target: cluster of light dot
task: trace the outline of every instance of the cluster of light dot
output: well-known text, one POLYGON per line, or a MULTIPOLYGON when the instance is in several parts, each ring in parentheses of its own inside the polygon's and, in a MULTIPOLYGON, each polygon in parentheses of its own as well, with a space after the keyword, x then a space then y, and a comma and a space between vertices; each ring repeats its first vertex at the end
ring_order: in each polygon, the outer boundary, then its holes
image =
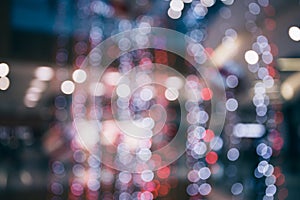
MULTIPOLYGON (((100 185, 105 184, 102 199, 110 199, 114 197, 121 199, 154 199, 159 194, 165 197, 172 186, 167 182, 163 182, 170 176, 171 167, 166 167, 157 171, 145 170, 140 174, 136 175, 125 171, 117 172, 108 168, 100 168, 100 163, 83 151, 79 144, 73 148, 74 152, 73 156, 75 163, 72 169, 74 177, 71 183, 70 190, 75 197, 83 196, 87 190, 93 195, 86 195, 90 199, 98 199, 100 185), (115 192, 109 189, 105 188, 115 188, 115 192)), ((209 119, 208 113, 194 100, 209 101, 214 95, 210 88, 203 87, 196 99, 190 98, 185 105, 188 114, 186 118, 189 124, 187 145, 189 165, 192 169, 188 172, 188 179, 190 183, 186 190, 190 196, 207 195, 211 192, 212 186, 205 181, 212 176, 219 176, 223 169, 218 163, 218 152, 223 146, 222 138, 215 136, 211 130, 206 130, 204 125, 209 119)), ((269 44, 264 36, 257 37, 257 40, 250 50, 245 53, 245 59, 251 72, 258 74, 259 81, 255 86, 255 98, 253 102, 256 107, 259 122, 263 122, 267 112, 264 107, 269 105, 269 99, 265 91, 274 84, 272 68, 265 65, 271 65, 273 60, 272 44, 269 44), (261 67, 261 61, 265 67, 261 67)), ((189 27, 194 27, 188 29, 188 35, 198 42, 204 41, 207 33, 205 29, 194 26, 207 14, 209 8, 215 4, 215 0, 203 0, 199 1, 183 0, 171 0, 168 12, 169 18, 176 19, 181 18, 184 3, 191 3, 190 10, 183 19, 189 27)), ((94 83, 90 85, 90 93, 94 96, 103 98, 110 96, 108 87, 114 87, 118 98, 117 102, 118 108, 121 114, 124 107, 128 107, 129 102, 123 100, 129 97, 132 92, 127 84, 117 85, 117 81, 121 75, 132 68, 132 58, 125 56, 120 59, 119 71, 108 72, 102 83, 94 83)), ((275 179, 282 176, 279 170, 267 161, 258 163, 256 177, 265 176, 266 190, 264 199, 270 199, 276 192, 275 179)), ((83 84, 87 77, 86 72, 81 69, 73 71, 72 80, 67 79, 66 70, 61 68, 58 79, 62 81, 61 89, 64 94, 72 94, 75 89, 75 83, 83 84)), ((169 77, 165 83, 171 85, 164 90, 164 99, 170 102, 177 100, 180 94, 178 89, 185 87, 199 93, 199 88, 189 87, 194 84, 194 77, 188 77, 186 84, 177 87, 173 84, 179 82, 178 77, 169 77)), ((79 13, 80 18, 85 18, 86 10, 103 17, 111 17, 114 12, 112 8, 102 1, 91 2, 88 9, 83 7, 79 13)), ((135 97, 134 104, 142 110, 148 102, 155 97, 155 92, 150 88, 142 88, 135 97)), ((104 38, 104 32, 99 24, 95 23, 91 28, 89 34, 91 46, 97 45, 104 38)), ((257 4, 251 1, 247 6, 251 15, 259 15, 262 10, 269 5, 269 0, 258 0, 257 4)), ((207 55, 200 50, 196 43, 188 47, 187 52, 195 57, 195 61, 200 64, 205 62, 207 55)), ((257 153, 263 160, 268 160, 272 154, 272 145, 262 142, 257 147, 257 153)), ((74 48, 77 53, 76 66, 80 65, 84 57, 82 53, 87 49, 87 42, 79 41, 74 48)), ((230 162, 237 161, 241 153, 237 146, 231 146, 225 154, 230 162)), ((142 161, 147 161, 152 154, 150 145, 146 145, 146 148, 140 148, 137 152, 137 157, 142 161)), ((238 108, 238 102, 233 95, 226 101, 226 109, 233 114, 238 108)), ((238 86, 239 81, 236 75, 232 74, 225 77, 226 86, 233 89, 238 86)), ((134 26, 131 21, 124 19, 118 22, 115 29, 119 31, 128 30, 134 26)), ((242 195, 244 188, 243 182, 234 182, 231 187, 232 195, 242 195)), ((92 66, 98 66, 103 52, 94 51, 88 60, 92 66)), ((58 96, 55 101, 57 110, 65 110, 67 102, 65 96, 58 96)), ((238 34, 232 29, 227 29, 224 38, 224 42, 233 40, 238 34)), ((124 38, 118 41, 119 49, 125 51, 129 48, 130 42, 124 38)), ((121 164, 126 164, 129 155, 124 155, 124 151, 120 151, 116 159, 121 164)), ((139 27, 149 27, 153 19, 149 17, 143 17, 141 23, 137 23, 139 27)), ((52 192, 59 196, 63 193, 62 184, 55 182, 52 192)), ((220 11, 221 18, 228 19, 231 15, 231 10, 224 6, 220 11)), ((67 53, 63 48, 58 51, 57 58, 63 60, 67 59, 67 53)), ((253 21, 247 20, 246 29, 254 33, 257 27, 253 25, 253 21)), ((143 35, 136 36, 136 41, 142 45, 147 40, 143 35)), ((77 93, 73 100, 84 101, 85 96, 77 93)), ((118 148, 126 148, 124 137, 118 144, 118 148)), ((98 112, 99 116, 103 114, 103 109, 99 107, 90 112, 98 112)), ((147 126, 151 126, 152 122, 151 118, 142 120, 147 126)), ((232 5, 235 0, 221 0, 226 5, 232 5)), ((141 74, 143 81, 147 80, 147 74, 141 74)), ((236 169, 235 165, 231 165, 231 175, 236 169)), ((266 27, 272 30, 272 22, 266 27)), ((232 144, 239 143, 233 139, 232 144)), ((56 115, 62 119, 62 115, 56 115)), ((278 146, 277 151, 282 147, 278 146)))
POLYGON ((41 67, 37 67, 34 73, 35 78, 31 81, 29 87, 26 92, 24 98, 24 102, 25 106, 30 108, 35 107, 42 96, 42 93, 46 90, 48 86, 47 82, 51 80, 54 76, 54 71, 51 67, 43 66, 39 66, 41 67))
MULTIPOLYGON (((192 4, 192 12, 191 12, 187 15, 191 14, 194 15, 191 17, 200 19, 204 18, 208 11, 208 8, 214 6, 216 2, 216 0, 203 0, 199 1, 187 0, 171 0, 169 6, 170 6, 167 12, 168 16, 172 19, 177 19, 181 18, 183 9, 184 9, 185 4, 190 3, 192 4)), ((226 5, 232 5, 234 2, 234 0, 220 0, 226 5)))
MULTIPOLYGON (((265 176, 265 189, 264 194, 261 198, 265 200, 269 199, 273 199, 278 189, 283 183, 277 185, 277 172, 274 168, 281 169, 278 167, 274 167, 270 162, 271 156, 279 153, 282 146, 282 138, 277 129, 281 122, 282 122, 281 113, 272 107, 272 100, 268 92, 270 90, 275 86, 275 80, 277 77, 276 71, 273 66, 273 56, 276 56, 278 52, 276 45, 270 42, 265 35, 257 34, 260 30, 257 26, 255 21, 250 20, 251 14, 246 17, 248 25, 247 29, 256 37, 256 41, 252 45, 252 49, 247 51, 245 54, 245 60, 248 64, 248 68, 252 73, 256 74, 257 80, 253 88, 254 90, 253 103, 256 108, 256 122, 270 128, 268 127, 274 127, 269 129, 270 132, 268 136, 258 140, 259 142, 256 148, 257 155, 261 158, 254 172, 255 177, 259 179, 265 176), (273 142, 278 140, 278 145, 273 142)), ((271 4, 269 4, 269 0, 259 0, 258 3, 248 3, 249 12, 253 15, 258 15, 263 10, 269 18, 265 20, 265 24, 268 31, 273 31, 276 26, 276 22, 271 18, 276 14, 271 4), (267 12, 273 10, 274 12, 267 12)), ((289 29, 290 38, 296 41, 299 41, 299 31, 296 26, 289 29)), ((283 199, 287 196, 280 194, 286 189, 282 188, 278 194, 278 199, 283 199)))

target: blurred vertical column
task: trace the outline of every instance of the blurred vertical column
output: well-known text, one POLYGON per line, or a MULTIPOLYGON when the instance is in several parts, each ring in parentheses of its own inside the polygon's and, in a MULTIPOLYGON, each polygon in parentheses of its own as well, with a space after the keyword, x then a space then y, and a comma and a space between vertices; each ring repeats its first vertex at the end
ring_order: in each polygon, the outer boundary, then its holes
POLYGON ((1 3, 0 10, 1 16, 0 25, 1 29, 0 40, 0 58, 5 58, 10 56, 11 42, 11 26, 10 22, 11 6, 12 1, 8 0, 2 0, 1 3))
MULTIPOLYGON (((51 172, 48 188, 50 195, 49 199, 54 200, 61 200, 65 198, 68 190, 66 181, 68 176, 69 156, 68 157, 69 149, 65 147, 68 146, 70 139, 70 133, 69 128, 71 127, 67 125, 69 121, 68 106, 70 103, 70 98, 65 95, 59 95, 54 98, 54 115, 55 117, 53 125, 48 132, 44 145, 46 149, 51 156, 49 165, 51 172)), ((55 57, 55 63, 58 68, 56 72, 55 77, 56 81, 60 82, 65 80, 68 76, 68 71, 67 67, 69 56, 69 31, 67 22, 70 9, 70 2, 67 0, 60 0, 53 4, 56 10, 56 17, 55 21, 54 30, 57 35, 57 39, 55 57)))
POLYGON ((279 97, 272 95, 279 88, 278 83, 279 76, 274 66, 274 57, 276 57, 278 53, 278 48, 275 43, 272 42, 272 33, 276 28, 276 22, 273 18, 275 17, 276 13, 275 9, 268 0, 259 0, 258 3, 251 2, 245 5, 248 7, 248 11, 245 15, 246 21, 246 28, 252 35, 254 40, 252 44, 252 49, 247 51, 245 54, 245 59, 248 64, 249 71, 255 74, 256 81, 254 88, 253 104, 254 104, 256 111, 256 122, 259 124, 264 126, 266 130, 266 135, 258 137, 255 141, 256 145, 256 152, 258 156, 258 163, 254 173, 255 177, 256 187, 255 185, 256 198, 267 200, 276 198, 281 200, 287 198, 286 190, 284 187, 284 176, 281 169, 279 156, 283 146, 283 138, 279 130, 281 124, 283 119, 281 111, 281 103, 279 97), (263 26, 258 25, 259 21, 257 16, 263 16, 263 26))

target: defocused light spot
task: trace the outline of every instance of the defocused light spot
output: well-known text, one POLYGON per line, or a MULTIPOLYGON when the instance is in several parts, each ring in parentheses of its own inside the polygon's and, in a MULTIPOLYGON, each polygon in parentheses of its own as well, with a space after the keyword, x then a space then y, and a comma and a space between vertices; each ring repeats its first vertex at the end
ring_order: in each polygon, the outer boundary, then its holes
POLYGON ((258 2, 261 6, 266 7, 269 5, 269 0, 258 0, 258 2))
POLYGON ((64 81, 61 85, 61 91, 65 94, 72 94, 74 92, 75 88, 75 86, 73 82, 69 80, 64 81))
POLYGON ((41 90, 41 92, 45 90, 47 86, 48 85, 44 82, 38 79, 35 79, 30 82, 30 86, 33 87, 37 88, 41 90))
POLYGON ((244 57, 247 63, 253 65, 257 63, 259 59, 259 58, 258 54, 254 51, 253 50, 249 50, 245 53, 244 57))
POLYGON ((154 177, 154 173, 150 170, 144 170, 141 175, 142 180, 146 182, 148 182, 152 181, 154 177))
POLYGON ((120 73, 118 72, 108 72, 104 74, 103 78, 104 82, 110 85, 117 85, 118 82, 120 78, 120 73))
POLYGON ((140 94, 140 98, 144 101, 148 101, 152 99, 153 98, 153 94, 152 90, 148 88, 145 88, 141 90, 140 94))
POLYGON ((258 15, 260 12, 260 8, 258 4, 256 3, 250 3, 248 7, 250 12, 255 15, 258 15))
POLYGON ((94 156, 89 156, 88 161, 89 166, 96 169, 100 166, 100 160, 94 156))
POLYGON ((265 76, 269 75, 268 69, 265 67, 260 67, 257 73, 258 73, 258 77, 261 79, 264 79, 265 76))
POLYGON ((215 4, 215 0, 201 0, 202 5, 206 7, 210 7, 214 5, 215 4))
POLYGON ((157 171, 157 176, 162 179, 165 179, 169 177, 170 176, 170 172, 171 172, 169 167, 165 167, 160 169, 157 171))
POLYGON ((218 155, 214 152, 213 151, 209 152, 206 156, 206 162, 209 164, 215 164, 217 162, 218 158, 218 155))
POLYGON ((201 91, 201 96, 204 101, 207 101, 211 99, 213 95, 213 92, 208 88, 203 88, 201 91))
POLYGON ((182 11, 184 7, 184 2, 183 4, 182 0, 171 0, 170 4, 170 8, 173 10, 179 12, 177 11, 182 11))
POLYGON ((200 3, 199 3, 194 7, 193 11, 194 15, 199 18, 203 18, 207 13, 208 11, 207 7, 204 6, 200 3))
POLYGON ((235 111, 238 107, 238 103, 236 99, 232 98, 231 98, 227 100, 226 103, 226 109, 229 111, 235 111))
POLYGON ((90 91, 91 95, 96 96, 101 96, 105 94, 105 86, 101 83, 92 83, 90 86, 90 91))
POLYGON ((55 175, 56 174, 60 175, 63 174, 65 171, 64 165, 63 163, 59 161, 55 161, 54 163, 53 161, 52 168, 52 169, 55 175))
POLYGON ((258 116, 265 116, 267 112, 267 108, 266 105, 261 105, 256 107, 256 112, 258 116))
POLYGON ((200 178, 197 170, 192 170, 188 173, 187 177, 190 182, 195 182, 199 181, 199 177, 200 178))
POLYGON ((71 187, 71 191, 73 195, 78 196, 80 196, 83 192, 84 189, 82 185, 78 183, 72 183, 71 187))
POLYGON ((140 198, 142 200, 153 200, 153 194, 150 192, 148 191, 144 191, 146 192, 142 192, 140 198))
POLYGON ((90 180, 88 180, 87 184, 88 188, 92 191, 97 191, 100 187, 100 182, 98 180, 92 179, 90 180))
POLYGON ((181 11, 176 11, 171 8, 169 8, 167 14, 168 12, 168 16, 173 19, 179 19, 181 17, 182 13, 181 11))
POLYGON ((72 77, 74 81, 74 82, 78 83, 82 83, 86 81, 87 75, 85 71, 81 69, 78 69, 74 71, 72 75, 72 77))
POLYGON ((22 182, 24 185, 28 185, 32 184, 32 177, 30 173, 26 171, 22 171, 20 175, 20 178, 22 182))
POLYGON ((231 16, 231 10, 227 7, 222 7, 219 12, 220 12, 220 16, 225 19, 229 19, 231 16))
POLYGON ((86 159, 86 157, 85 153, 81 150, 77 150, 73 153, 73 157, 75 161, 79 163, 83 163, 86 159))
POLYGON ((266 194, 266 196, 270 196, 268 197, 273 196, 274 196, 277 190, 275 185, 270 185, 266 188, 266 192, 265 190, 266 194))
POLYGON ((270 175, 272 176, 266 177, 265 182, 265 183, 267 186, 272 185, 276 183, 276 177, 274 175, 270 175))
POLYGON ((208 167, 204 167, 200 169, 199 172, 199 177, 203 180, 205 180, 209 178, 211 174, 211 172, 209 168, 208 167))
POLYGON ((183 83, 182 79, 178 77, 174 76, 170 77, 169 76, 165 82, 167 87, 170 88, 174 88, 178 89, 178 90, 182 88, 184 84, 183 83))
POLYGON ((36 106, 37 104, 37 102, 35 101, 31 101, 26 98, 24 100, 24 105, 29 108, 32 108, 36 106))
POLYGON ((196 144, 195 145, 193 148, 193 152, 194 152, 198 155, 202 155, 207 151, 207 147, 205 143, 204 142, 200 142, 196 144))
POLYGON ((130 194, 126 192, 122 192, 119 196, 119 200, 128 200, 132 199, 130 194))
POLYGON ((106 184, 108 185, 112 184, 114 180, 114 176, 112 172, 109 170, 107 169, 105 169, 101 171, 101 175, 100 178, 101 176, 101 181, 106 184))
POLYGON ((234 195, 238 195, 242 193, 243 189, 243 185, 240 183, 236 183, 232 185, 231 190, 232 194, 234 195))
POLYGON ((198 185, 194 183, 195 184, 192 184, 188 185, 187 190, 186 188, 187 193, 191 196, 196 196, 194 195, 198 194, 198 185))
POLYGON ((48 81, 52 79, 54 75, 54 72, 52 68, 44 66, 40 66, 42 67, 38 67, 35 71, 35 75, 39 80, 44 81, 48 81))
POLYGON ((273 62, 273 55, 270 53, 272 52, 266 51, 264 53, 263 51, 262 58, 262 59, 265 64, 269 64, 273 62))
POLYGON ((0 77, 5 77, 9 72, 9 66, 5 63, 0 63, 0 77))
POLYGON ((5 188, 7 184, 7 174, 4 172, 0 171, 0 186, 1 188, 5 188))
POLYGON ((122 183, 126 184, 130 182, 132 178, 132 176, 129 172, 123 171, 119 173, 119 179, 122 183))
POLYGON ((210 145, 211 149, 215 150, 213 151, 217 151, 221 150, 222 146, 223 148, 223 143, 224 143, 222 138, 217 136, 218 137, 214 137, 210 142, 210 145))
POLYGON ((226 79, 226 83, 229 88, 233 88, 237 87, 238 83, 239 83, 238 78, 234 75, 229 75, 226 79))
POLYGON ((33 86, 34 87, 30 87, 27 91, 27 93, 40 93, 43 91, 41 89, 33 86))
POLYGON ((125 84, 121 84, 117 86, 116 91, 117 95, 120 97, 125 98, 130 96, 130 93, 131 91, 128 85, 125 84))
POLYGON ((220 0, 226 5, 232 5, 234 2, 234 0, 220 0))
POLYGON ((73 173, 76 177, 83 177, 85 174, 85 169, 83 165, 79 164, 75 164, 72 169, 73 173))
POLYGON ((290 27, 288 32, 291 39, 295 41, 300 41, 300 28, 296 27, 297 26, 293 26, 291 27, 290 27))
POLYGON ((10 82, 8 78, 6 77, 0 77, 0 90, 7 90, 10 84, 10 82))
POLYGON ((259 163, 257 168, 259 172, 263 174, 264 173, 268 170, 269 165, 267 161, 264 160, 259 163))
POLYGON ((51 190, 55 195, 59 195, 63 194, 63 188, 62 184, 55 182, 51 184, 51 190))
POLYGON ((205 135, 203 139, 205 142, 209 142, 213 139, 215 135, 213 131, 209 129, 207 129, 205 133, 205 135))
POLYGON ((126 51, 131 47, 131 41, 129 39, 125 38, 121 38, 118 43, 118 47, 121 49, 119 50, 126 51))
POLYGON ((268 164, 267 168, 263 173, 264 176, 268 177, 272 175, 274 171, 274 169, 273 165, 269 164, 268 164))
POLYGON ((263 177, 263 174, 257 170, 259 169, 257 167, 254 172, 254 176, 257 178, 259 178, 263 177))
POLYGON ((239 123, 234 126, 233 131, 234 136, 242 138, 244 137, 247 138, 258 138, 262 137, 265 133, 265 126, 261 124, 247 124, 239 123))
POLYGON ((142 148, 137 154, 140 159, 144 161, 146 161, 150 159, 152 155, 152 153, 149 149, 145 148, 142 148))
POLYGON ((210 184, 206 183, 202 183, 204 184, 201 184, 199 188, 199 192, 200 194, 205 196, 209 194, 210 193, 212 188, 211 188, 210 184))
POLYGON ((266 75, 263 79, 263 82, 266 88, 272 88, 274 84, 274 80, 272 76, 267 75, 267 77, 266 75))
POLYGON ((168 99, 170 101, 174 101, 179 97, 179 93, 177 89, 173 88, 169 88, 165 91, 165 95, 166 99, 168 99))
POLYGON ((41 93, 30 93, 28 92, 25 97, 27 99, 30 101, 38 101, 39 100, 41 95, 39 94, 41 93))
POLYGON ((231 148, 227 153, 227 157, 230 161, 234 161, 238 159, 239 157, 239 153, 238 149, 234 148, 231 148))

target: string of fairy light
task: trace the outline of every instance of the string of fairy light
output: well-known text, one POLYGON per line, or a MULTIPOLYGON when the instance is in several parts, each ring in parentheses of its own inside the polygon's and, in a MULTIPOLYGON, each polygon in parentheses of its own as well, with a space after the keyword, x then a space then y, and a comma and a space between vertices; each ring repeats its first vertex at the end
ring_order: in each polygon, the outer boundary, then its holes
POLYGON ((255 40, 252 45, 252 49, 247 51, 245 54, 245 59, 248 64, 249 70, 256 75, 258 81, 255 83, 254 90, 253 103, 256 109, 256 121, 261 124, 263 124, 268 130, 269 134, 258 141, 256 152, 260 158, 254 173, 255 177, 265 182, 265 189, 259 198, 266 200, 267 199, 274 199, 275 194, 277 193, 277 199, 285 199, 287 196, 287 190, 283 187, 284 181, 281 177, 284 177, 279 166, 274 166, 271 162, 272 157, 277 157, 283 146, 283 139, 280 132, 278 131, 282 120, 282 113, 279 111, 281 104, 278 97, 274 99, 270 95, 270 91, 278 86, 278 73, 274 66, 274 58, 278 53, 278 48, 275 44, 271 42, 271 37, 267 38, 262 32, 271 33, 276 27, 276 22, 272 18, 276 13, 274 7, 270 4, 268 0, 259 0, 257 4, 253 2, 248 4, 249 14, 246 18, 248 24, 253 24, 248 29, 252 34, 255 40), (261 30, 251 18, 251 15, 255 16, 256 15, 263 14, 265 18, 264 22, 266 30, 261 30))
MULTIPOLYGON (((260 29, 255 26, 250 26, 251 23, 256 24, 251 20, 246 21, 246 28, 258 39, 253 45, 253 50, 250 50, 245 53, 245 59, 249 66, 249 70, 257 75, 262 82, 258 82, 255 86, 255 94, 253 98, 253 104, 256 106, 257 122, 263 124, 268 119, 265 117, 267 113, 272 113, 274 108, 270 107, 271 111, 268 112, 268 105, 271 104, 269 96, 267 96, 266 91, 274 86, 274 80, 276 71, 273 66, 273 55, 276 56, 277 52, 277 48, 275 44, 269 45, 266 37, 260 34, 260 29), (260 54, 263 65, 269 65, 266 67, 262 67, 258 64, 260 54)), ((259 162, 254 174, 256 178, 266 177, 265 181, 266 187, 263 199, 272 199, 276 192, 276 178, 278 174, 282 175, 278 166, 275 171, 273 165, 268 162, 271 158, 273 149, 268 144, 272 143, 273 139, 267 141, 263 139, 257 146, 257 154, 265 160, 259 162)), ((211 176, 211 171, 202 161, 202 167, 196 166, 192 166, 192 170, 188 174, 188 178, 192 183, 187 188, 187 193, 194 197, 200 193, 203 197, 211 192, 211 186, 204 181, 211 176)), ((216 1, 202 1, 191 5, 190 13, 196 14, 199 18, 203 18, 207 14, 208 8, 213 5, 216 1)), ((266 13, 273 9, 268 0, 260 0, 258 3, 250 2, 248 6, 249 12, 248 16, 260 14, 261 8, 265 8, 266 13)), ((226 108, 229 112, 228 116, 232 124, 237 117, 235 113, 238 107, 238 102, 230 92, 226 105, 226 108), (229 117, 232 115, 236 117, 229 117)), ((206 145, 202 141, 195 145, 194 141, 198 139, 193 132, 188 132, 192 134, 192 143, 188 143, 187 149, 192 149, 191 153, 197 151, 203 156, 207 149, 206 145), (203 144, 200 149, 199 144, 203 144)), ((168 14, 171 18, 176 19, 180 17, 183 4, 176 1, 171 1, 168 14)), ((240 154, 235 141, 230 138, 232 144, 229 146, 236 146, 228 150, 227 157, 230 161, 236 161, 240 154)), ((237 182, 232 185, 231 190, 232 194, 236 196, 242 194, 244 186, 241 182, 237 182)), ((232 74, 226 77, 226 83, 228 88, 235 88, 238 84, 238 78, 232 74)), ((191 36, 193 32, 197 32, 197 37, 193 37, 197 41, 202 42, 205 31, 191 28, 191 36)), ((267 29, 270 31, 274 30, 276 22, 268 17, 265 21, 267 29)), ((275 114, 269 114, 272 122, 277 129, 281 122, 273 118, 281 113, 275 110, 275 114)), ((237 33, 232 29, 226 29, 226 35, 230 37, 236 37, 237 33)), ((237 138, 242 130, 237 130, 243 128, 237 125, 235 130, 231 129, 231 133, 235 131, 237 138)), ((286 189, 282 189, 278 197, 283 199, 286 195, 286 189)), ((276 141, 283 141, 277 131, 271 128, 272 132, 276 132, 276 141)), ((229 18, 230 10, 228 10, 227 15, 224 7, 222 18, 229 18)), ((280 150, 282 147, 282 142, 275 146, 275 149, 280 150)), ((221 148, 223 143, 221 137, 217 146, 221 148)), ((262 133, 265 129, 261 125, 262 133)), ((188 20, 194 17, 187 16, 188 20)), ((198 157, 192 155, 198 161, 198 157)), ((231 5, 233 2, 226 2, 231 5)), ((192 21, 191 24, 197 24, 192 21)), ((279 186, 283 183, 277 183, 279 186)), ((202 133, 206 130, 203 128, 202 133)))

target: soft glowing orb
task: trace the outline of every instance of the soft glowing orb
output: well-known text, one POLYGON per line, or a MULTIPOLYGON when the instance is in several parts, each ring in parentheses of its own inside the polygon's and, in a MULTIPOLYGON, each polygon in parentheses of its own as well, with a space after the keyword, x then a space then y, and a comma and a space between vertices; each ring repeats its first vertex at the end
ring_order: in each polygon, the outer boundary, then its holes
POLYGON ((300 28, 296 27, 297 26, 293 26, 291 27, 290 27, 288 32, 291 39, 295 41, 300 41, 300 28))
POLYGON ((244 57, 247 63, 252 65, 256 64, 259 60, 259 56, 258 55, 255 51, 251 50, 250 50, 246 52, 244 57))
POLYGON ((172 0, 170 3, 170 8, 175 11, 182 11, 184 7, 184 3, 180 0, 172 0))
POLYGON ((64 81, 61 85, 61 91, 65 94, 72 94, 74 92, 75 88, 75 86, 73 82, 69 80, 64 81))
POLYGON ((87 75, 85 71, 81 69, 78 69, 74 71, 72 75, 73 80, 77 83, 82 83, 86 81, 87 75))
POLYGON ((6 76, 9 72, 9 66, 5 63, 0 63, 0 77, 2 77, 6 76))
POLYGON ((44 66, 40 66, 42 67, 38 67, 35 71, 35 75, 39 80, 44 81, 48 81, 52 79, 54 75, 54 70, 52 68, 44 66))
POLYGON ((10 84, 10 82, 8 78, 6 77, 0 77, 0 90, 7 90, 10 84))

